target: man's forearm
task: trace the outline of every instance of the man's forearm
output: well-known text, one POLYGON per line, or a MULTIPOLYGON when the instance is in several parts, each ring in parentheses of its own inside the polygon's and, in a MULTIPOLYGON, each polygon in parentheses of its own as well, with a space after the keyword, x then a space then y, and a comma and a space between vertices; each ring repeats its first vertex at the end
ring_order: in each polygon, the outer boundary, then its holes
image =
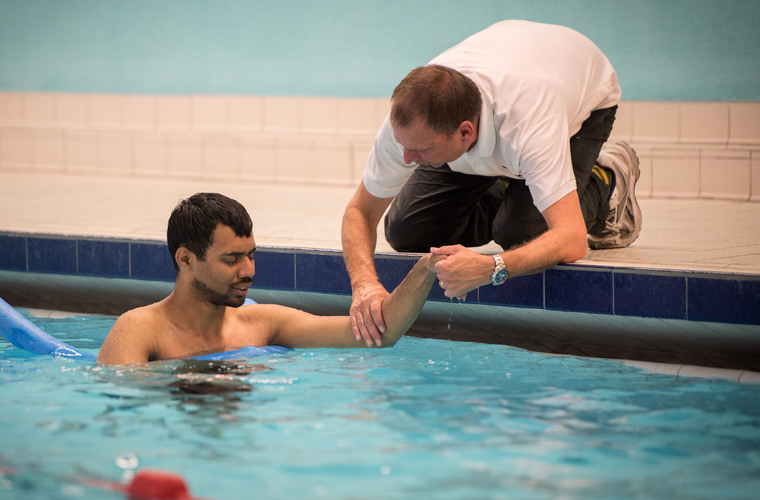
POLYGON ((576 191, 573 191, 551 206, 543 214, 549 227, 547 231, 533 240, 520 247, 508 250, 503 256, 511 276, 516 276, 535 273, 562 263, 574 262, 585 257, 587 249, 586 229, 576 191))
POLYGON ((383 335, 383 346, 391 346, 406 333, 416 319, 423 306, 436 279, 436 275, 432 267, 434 257, 429 254, 422 257, 402 282, 391 294, 383 304, 382 311, 387 328, 383 335))
MULTIPOLYGON (((548 230, 537 238, 524 244, 501 253, 510 277, 514 277, 536 273, 562 262, 572 262, 585 256, 585 235, 582 231, 575 234, 570 230, 562 227, 548 230)), ((431 249, 433 254, 448 257, 436 265, 436 272, 447 297, 460 297, 481 286, 489 284, 494 270, 494 261, 490 256, 477 253, 460 245, 454 245, 431 249)))
POLYGON ((342 245, 345 264, 351 280, 352 287, 355 288, 363 283, 377 281, 377 277, 374 262, 374 254, 377 238, 376 227, 370 227, 368 222, 358 209, 349 208, 345 212, 342 223, 342 245))
POLYGON ((504 258, 511 277, 537 273, 561 263, 573 262, 585 257, 585 238, 581 238, 574 244, 568 242, 572 237, 565 231, 554 231, 550 230, 533 240, 519 247, 514 248, 502 254, 504 258))

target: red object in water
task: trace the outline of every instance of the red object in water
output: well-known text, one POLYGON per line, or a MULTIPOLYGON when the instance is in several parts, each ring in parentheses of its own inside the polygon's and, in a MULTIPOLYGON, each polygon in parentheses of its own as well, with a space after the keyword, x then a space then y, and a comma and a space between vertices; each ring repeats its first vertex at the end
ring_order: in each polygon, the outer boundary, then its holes
POLYGON ((147 469, 143 469, 137 473, 127 487, 126 492, 128 496, 129 500, 187 500, 191 498, 186 484, 184 480, 181 476, 171 473, 147 469))
MULTIPOLYGON (((67 479, 89 487, 125 493, 129 500, 209 500, 191 495, 183 478, 178 474, 150 469, 143 469, 136 473, 128 485, 114 481, 78 476, 63 476, 67 479)), ((0 465, 0 474, 13 474, 17 472, 15 468, 0 465)))

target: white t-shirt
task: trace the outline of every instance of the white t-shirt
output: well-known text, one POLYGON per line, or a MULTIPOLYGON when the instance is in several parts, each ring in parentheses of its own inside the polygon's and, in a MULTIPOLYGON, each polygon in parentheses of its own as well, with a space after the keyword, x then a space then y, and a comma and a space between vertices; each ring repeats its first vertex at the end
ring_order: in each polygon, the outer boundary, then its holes
MULTIPOLYGON (((480 89, 483 102, 476 145, 458 159, 448 164, 453 171, 484 176, 500 176, 526 180, 536 207, 542 212, 576 188, 570 155, 569 140, 593 111, 614 106, 620 101, 621 92, 615 71, 606 57, 588 38, 566 27, 511 20, 497 23, 474 35, 436 57, 429 63, 451 67, 472 79, 480 89)), ((393 197, 400 191, 416 166, 404 163, 402 147, 395 141, 388 116, 378 133, 364 173, 364 184, 370 194, 383 198, 393 197)))

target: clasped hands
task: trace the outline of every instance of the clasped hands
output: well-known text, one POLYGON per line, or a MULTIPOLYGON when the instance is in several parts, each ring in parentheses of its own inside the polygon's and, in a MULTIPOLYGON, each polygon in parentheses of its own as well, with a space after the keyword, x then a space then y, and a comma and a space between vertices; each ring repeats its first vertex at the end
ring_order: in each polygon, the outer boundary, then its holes
MULTIPOLYGON (((431 255, 423 258, 428 259, 427 266, 431 272, 435 272, 446 297, 464 300, 468 292, 490 282, 490 277, 493 272, 494 262, 490 256, 477 253, 461 245, 431 247, 431 255)), ((369 346, 373 344, 380 346, 382 342, 382 333, 386 330, 382 314, 382 304, 389 294, 378 281, 360 284, 353 291, 353 300, 350 312, 353 331, 357 341, 363 340, 369 346)))
POLYGON ((446 297, 464 300, 468 292, 486 284, 490 284, 490 277, 493 272, 494 264, 493 259, 487 255, 480 254, 460 245, 451 245, 449 246, 435 247, 431 248, 431 254, 446 257, 435 262, 433 268, 436 273, 440 285, 446 297))

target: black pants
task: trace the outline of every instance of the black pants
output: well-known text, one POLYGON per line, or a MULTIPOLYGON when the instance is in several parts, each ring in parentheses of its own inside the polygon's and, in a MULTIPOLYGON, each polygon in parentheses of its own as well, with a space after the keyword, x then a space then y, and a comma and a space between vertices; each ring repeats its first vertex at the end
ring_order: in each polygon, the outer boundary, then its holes
MULTIPOLYGON (((395 250, 405 252, 427 252, 431 246, 458 244, 466 246, 481 246, 493 240, 506 249, 533 239, 549 229, 546 222, 534 204, 529 189, 524 180, 509 179, 507 187, 503 178, 465 174, 454 172, 447 165, 436 167, 420 165, 414 172, 393 202, 385 219, 385 237, 395 250)), ((590 173, 600 151, 610 134, 617 109, 616 107, 594 111, 570 140, 571 158, 583 215, 589 233, 593 234, 603 229, 605 220, 609 213, 610 188, 590 173)))

